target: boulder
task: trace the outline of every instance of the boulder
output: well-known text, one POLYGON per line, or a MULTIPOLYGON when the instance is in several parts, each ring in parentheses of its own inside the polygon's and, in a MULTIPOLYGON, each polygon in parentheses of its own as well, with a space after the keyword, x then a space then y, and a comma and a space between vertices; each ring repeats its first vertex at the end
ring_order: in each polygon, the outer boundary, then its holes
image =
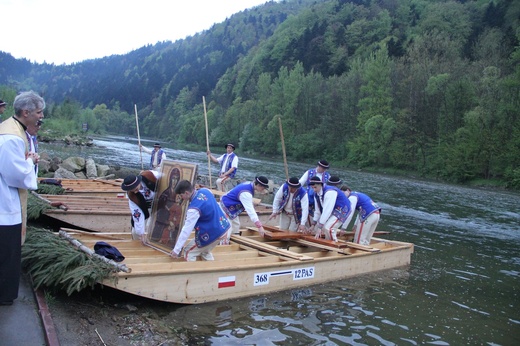
POLYGON ((98 173, 95 161, 91 158, 88 158, 85 165, 86 177, 91 179, 96 178, 98 177, 98 173))
POLYGON ((107 165, 96 164, 97 170, 97 176, 100 177, 104 177, 108 175, 110 171, 110 167, 107 165))
POLYGON ((86 179, 87 177, 83 171, 81 171, 74 173, 74 174, 77 180, 78 179, 86 179))
POLYGON ((50 171, 51 163, 49 160, 43 159, 40 156, 40 159, 38 163, 38 171, 42 173, 43 174, 47 173, 50 171))
POLYGON ((62 167, 59 167, 54 173, 54 178, 57 179, 77 179, 77 178, 73 172, 69 171, 62 167))
POLYGON ((50 168, 49 171, 54 172, 57 170, 62 162, 62 159, 58 157, 53 157, 51 160, 50 164, 50 168))
POLYGON ((74 173, 84 170, 85 166, 85 159, 80 157, 69 157, 62 162, 60 166, 65 169, 74 173))

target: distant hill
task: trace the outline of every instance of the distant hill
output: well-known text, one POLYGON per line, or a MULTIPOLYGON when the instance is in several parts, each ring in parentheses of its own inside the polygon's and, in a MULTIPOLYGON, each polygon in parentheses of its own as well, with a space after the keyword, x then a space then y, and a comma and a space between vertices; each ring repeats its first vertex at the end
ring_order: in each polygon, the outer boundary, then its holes
POLYGON ((18 60, 0 51, 0 84, 17 89, 33 89, 41 92, 49 103, 49 118, 72 114, 68 117, 97 124, 91 128, 123 134, 136 133, 131 115, 136 104, 138 108, 141 134, 167 140, 178 145, 205 145, 202 97, 206 99, 211 143, 218 145, 229 142, 236 142, 241 152, 281 155, 278 119, 282 121, 288 156, 300 160, 323 158, 354 167, 374 167, 379 169, 413 171, 420 175, 451 181, 498 178, 520 188, 520 65, 519 38, 520 2, 511 0, 474 1, 426 0, 288 0, 273 2, 241 12, 201 33, 185 39, 146 46, 126 54, 91 60, 71 65, 33 64, 24 59, 18 60), (70 109, 68 113, 57 107, 64 104, 70 109))

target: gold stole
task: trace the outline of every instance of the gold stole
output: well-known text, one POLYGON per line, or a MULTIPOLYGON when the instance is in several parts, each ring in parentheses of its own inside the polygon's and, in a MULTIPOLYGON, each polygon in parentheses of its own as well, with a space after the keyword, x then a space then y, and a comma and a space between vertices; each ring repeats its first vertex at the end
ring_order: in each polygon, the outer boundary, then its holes
MULTIPOLYGON (((29 151, 29 145, 26 134, 21 124, 12 117, 11 117, 0 124, 0 135, 7 134, 15 135, 23 139, 25 144, 25 156, 26 158, 29 151)), ((26 236, 27 210, 27 201, 28 191, 25 189, 20 189, 19 187, 18 191, 21 205, 22 213, 22 245, 24 244, 26 236)))

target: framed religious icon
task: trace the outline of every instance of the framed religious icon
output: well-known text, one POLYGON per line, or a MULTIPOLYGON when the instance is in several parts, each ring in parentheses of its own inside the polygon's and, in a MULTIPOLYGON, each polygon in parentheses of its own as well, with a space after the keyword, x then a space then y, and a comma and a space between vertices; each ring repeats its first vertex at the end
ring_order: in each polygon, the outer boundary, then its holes
POLYGON ((175 188, 180 180, 187 180, 194 186, 197 176, 197 165, 188 163, 169 160, 162 160, 160 168, 160 177, 156 185, 156 189, 149 223, 147 226, 147 239, 150 245, 160 248, 166 251, 170 252, 175 245, 178 236, 183 226, 186 213, 187 204, 183 202, 182 197, 175 195, 175 188))

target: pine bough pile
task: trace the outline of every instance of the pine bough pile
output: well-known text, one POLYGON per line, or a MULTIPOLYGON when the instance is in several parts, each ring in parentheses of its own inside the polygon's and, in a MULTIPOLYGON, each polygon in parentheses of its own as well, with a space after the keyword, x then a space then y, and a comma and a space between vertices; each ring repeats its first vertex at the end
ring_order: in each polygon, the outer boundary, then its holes
POLYGON ((35 288, 44 287, 53 290, 64 290, 70 296, 74 291, 78 292, 88 287, 93 287, 96 282, 111 278, 115 280, 118 279, 113 275, 117 270, 113 266, 97 258, 89 256, 85 253, 77 250, 68 241, 61 238, 51 231, 39 228, 28 226, 26 240, 22 248, 22 266, 32 277, 35 288))

